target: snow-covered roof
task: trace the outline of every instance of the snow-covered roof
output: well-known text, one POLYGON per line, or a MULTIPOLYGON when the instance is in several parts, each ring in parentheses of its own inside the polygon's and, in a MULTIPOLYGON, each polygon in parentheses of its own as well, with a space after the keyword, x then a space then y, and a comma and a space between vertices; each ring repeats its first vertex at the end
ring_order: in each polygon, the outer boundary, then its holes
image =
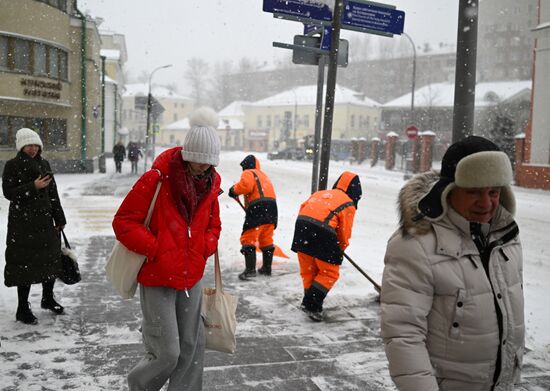
MULTIPOLYGON (((317 85, 310 85, 297 87, 249 104, 249 106, 257 107, 274 106, 291 106, 296 104, 301 106, 310 105, 315 105, 317 98, 317 85)), ((335 104, 351 104, 364 106, 377 107, 381 105, 379 103, 367 97, 362 93, 350 89, 336 84, 335 95, 335 104)), ((327 90, 325 85, 323 95, 327 90)))
POLYGON ((241 106, 249 104, 252 102, 244 101, 234 101, 219 111, 218 114, 221 117, 233 117, 244 116, 244 113, 241 106))
MULTIPOLYGON (((225 130, 228 125, 233 129, 244 129, 243 122, 235 119, 220 119, 217 129, 220 130, 225 130)), ((170 124, 165 127, 166 130, 186 130, 190 128, 189 121, 187 117, 183 119, 170 124)))
MULTIPOLYGON (((153 85, 151 91, 155 98, 165 98, 185 100, 191 100, 191 98, 179 94, 165 87, 153 85)), ((123 96, 125 97, 138 96, 147 96, 148 92, 148 83, 138 83, 136 84, 126 84, 126 90, 123 96)))
MULTIPOLYGON (((505 100, 526 90, 530 90, 532 82, 529 80, 527 81, 482 82, 476 85, 475 98, 475 107, 486 107, 505 100)), ((454 83, 445 82, 443 83, 436 83, 425 86, 415 91, 415 107, 454 107, 454 83)), ((411 101, 411 93, 408 93, 384 104, 383 108, 400 107, 410 107, 411 101)))
POLYGON ((109 84, 119 84, 116 81, 106 75, 105 76, 105 82, 109 84))
POLYGON ((231 118, 229 119, 220 119, 220 121, 217 129, 220 130, 226 130, 227 126, 228 126, 232 129, 244 129, 244 127, 243 122, 237 119, 231 118))
POLYGON ((120 50, 114 49, 101 49, 100 51, 100 55, 106 57, 107 60, 113 60, 118 61, 120 58, 120 50))

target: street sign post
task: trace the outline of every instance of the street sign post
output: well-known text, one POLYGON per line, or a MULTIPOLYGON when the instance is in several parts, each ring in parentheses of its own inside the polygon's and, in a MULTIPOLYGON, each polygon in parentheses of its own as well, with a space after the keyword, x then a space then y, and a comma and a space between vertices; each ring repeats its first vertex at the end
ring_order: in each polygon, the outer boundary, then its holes
POLYGON ((344 10, 342 20, 342 28, 352 30, 387 36, 391 36, 394 34, 402 34, 404 26, 405 12, 395 9, 395 6, 387 5, 364 0, 346 0, 344 3, 344 10))
POLYGON ((332 21, 332 12, 326 4, 310 1, 306 2, 298 0, 263 0, 263 11, 273 13, 275 17, 307 23, 326 24, 330 25, 332 21))
POLYGON ((417 137, 418 133, 418 129, 415 125, 411 125, 406 128, 406 134, 409 139, 413 139, 417 137))

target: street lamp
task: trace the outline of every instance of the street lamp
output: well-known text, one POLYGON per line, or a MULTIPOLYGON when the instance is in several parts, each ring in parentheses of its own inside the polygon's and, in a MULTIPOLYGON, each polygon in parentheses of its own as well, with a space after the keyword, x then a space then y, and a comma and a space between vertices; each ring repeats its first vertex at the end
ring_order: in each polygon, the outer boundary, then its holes
MULTIPOLYGON (((407 33, 403 32, 402 35, 406 37, 411 44, 413 51, 412 77, 411 97, 410 120, 410 125, 415 125, 414 101, 415 95, 415 90, 416 68, 416 48, 414 43, 411 37, 407 33)), ((407 172, 407 154, 405 151, 404 156, 405 160, 404 177, 406 179, 410 178, 407 172)), ((414 162, 414 155, 413 160, 414 162)))
MULTIPOLYGON (((151 86, 152 80, 154 73, 161 69, 172 67, 172 64, 156 67, 151 73, 149 77, 148 84, 147 106, 146 119, 145 147, 144 166, 144 172, 147 171, 147 165, 148 149, 150 133, 150 123, 152 100, 151 86)), ((152 161, 154 158, 155 138, 153 132, 152 153, 152 161)))

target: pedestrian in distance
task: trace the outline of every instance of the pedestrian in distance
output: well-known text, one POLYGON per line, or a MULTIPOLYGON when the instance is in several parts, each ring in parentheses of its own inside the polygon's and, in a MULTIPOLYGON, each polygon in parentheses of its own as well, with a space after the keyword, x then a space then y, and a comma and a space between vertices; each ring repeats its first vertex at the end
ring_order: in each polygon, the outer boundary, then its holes
POLYGON ((389 240, 386 252, 381 297, 381 330, 392 379, 400 391, 444 391, 457 390, 480 391, 511 391, 519 380, 524 346, 524 307, 522 273, 522 251, 517 224, 514 220, 515 202, 511 187, 513 175, 510 160, 494 143, 482 137, 470 136, 451 145, 443 156, 440 174, 430 172, 417 175, 404 185, 399 195, 400 227, 389 240))
POLYGON ((121 173, 122 162, 126 156, 126 150, 122 141, 118 141, 117 144, 114 145, 113 150, 113 156, 115 164, 116 172, 117 173, 121 173))
POLYGON ((128 145, 128 159, 130 160, 131 164, 131 173, 137 175, 138 171, 138 164, 139 160, 143 155, 137 143, 135 142, 130 142, 128 145))
POLYGON ((325 298, 339 278, 344 251, 348 246, 352 231, 355 213, 362 194, 362 189, 359 176, 349 171, 344 171, 330 190, 321 190, 314 193, 300 206, 299 214, 296 223, 291 251, 297 252, 304 291, 304 296, 300 308, 314 321, 320 321, 324 320, 323 303, 325 298))
POLYGON ((244 206, 246 214, 240 239, 241 251, 245 258, 245 270, 237 276, 242 280, 248 280, 256 276, 256 243, 262 251, 263 266, 257 272, 263 275, 271 277, 272 263, 275 247, 273 241, 273 234, 277 225, 278 213, 275 191, 271 181, 265 172, 261 170, 259 160, 253 155, 247 155, 240 164, 243 170, 240 180, 229 189, 229 196, 238 200, 239 195, 244 195, 244 206))
POLYGON ((138 275, 142 319, 142 332, 146 353, 142 360, 128 374, 129 391, 159 390, 169 381, 169 390, 201 390, 204 362, 205 338, 203 322, 200 314, 202 298, 201 280, 203 275, 206 261, 216 250, 221 229, 218 198, 221 179, 214 167, 219 163, 220 142, 215 130, 218 124, 216 112, 209 108, 200 108, 190 115, 190 128, 181 147, 174 147, 163 152, 154 161, 151 169, 138 180, 123 201, 114 218, 113 226, 117 239, 128 248, 147 257, 138 275), (143 224, 159 180, 161 185, 148 229, 143 224))
POLYGON ((39 135, 29 128, 20 128, 16 134, 16 144, 17 156, 6 162, 2 177, 3 194, 10 202, 9 208, 5 258, 4 282, 7 287, 17 286, 18 298, 18 305, 16 313, 16 320, 26 324, 38 324, 37 319, 31 310, 29 300, 31 285, 41 283, 42 287, 41 307, 51 311, 55 314, 62 314, 65 308, 56 301, 53 292, 56 278, 62 274, 60 231, 66 226, 66 220, 50 165, 42 156, 43 143, 39 135))

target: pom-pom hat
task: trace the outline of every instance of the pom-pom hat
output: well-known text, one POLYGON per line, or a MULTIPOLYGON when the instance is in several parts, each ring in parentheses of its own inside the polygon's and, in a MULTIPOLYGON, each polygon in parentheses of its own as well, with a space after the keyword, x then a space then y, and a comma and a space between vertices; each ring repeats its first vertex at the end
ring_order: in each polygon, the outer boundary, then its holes
POLYGON ((216 131, 219 123, 218 115, 213 109, 206 107, 202 107, 193 112, 189 117, 190 129, 185 138, 181 154, 184 161, 206 164, 217 166, 219 162, 220 144, 219 138, 216 131))
POLYGON ((36 132, 31 129, 27 128, 22 128, 17 131, 16 136, 16 148, 18 152, 24 147, 28 145, 38 145, 43 150, 43 144, 39 136, 36 132))

